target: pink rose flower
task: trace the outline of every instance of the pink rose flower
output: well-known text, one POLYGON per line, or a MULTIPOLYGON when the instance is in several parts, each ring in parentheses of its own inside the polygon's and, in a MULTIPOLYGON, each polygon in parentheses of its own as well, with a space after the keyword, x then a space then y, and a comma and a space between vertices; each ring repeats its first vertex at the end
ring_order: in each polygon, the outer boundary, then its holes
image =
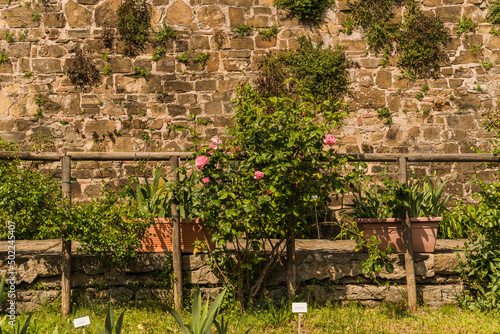
POLYGON ((208 146, 210 147, 210 148, 214 150, 218 149, 218 145, 212 145, 214 144, 208 146))
POLYGON ((212 150, 211 150, 209 151, 209 155, 211 155, 215 152, 212 150))
POLYGON ((222 140, 217 136, 215 136, 211 138, 211 143, 212 141, 215 145, 219 145, 222 144, 222 140))
POLYGON ((263 178, 264 177, 264 173, 259 171, 255 171, 254 178, 254 179, 258 180, 263 178))
POLYGON ((328 134, 325 138, 323 142, 325 145, 329 145, 330 147, 334 145, 336 143, 336 139, 334 135, 328 134))
POLYGON ((210 181, 209 177, 204 177, 202 180, 205 184, 210 182, 210 181))
POLYGON ((269 195, 270 194, 270 190, 267 190, 267 194, 269 195))
POLYGON ((198 170, 202 170, 207 163, 208 165, 209 160, 207 156, 202 155, 195 158, 195 165, 198 170))

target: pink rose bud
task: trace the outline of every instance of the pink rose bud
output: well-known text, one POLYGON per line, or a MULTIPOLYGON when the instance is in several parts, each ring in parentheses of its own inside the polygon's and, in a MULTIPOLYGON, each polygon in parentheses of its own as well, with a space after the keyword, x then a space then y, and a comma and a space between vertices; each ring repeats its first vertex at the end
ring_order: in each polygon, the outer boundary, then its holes
POLYGON ((325 145, 329 145, 330 147, 334 145, 336 143, 336 139, 334 135, 328 134, 325 138, 323 142, 325 145))
POLYGON ((210 150, 209 153, 209 155, 212 155, 214 152, 214 150, 210 150))
POLYGON ((210 181, 209 177, 204 177, 202 180, 205 184, 210 182, 210 181))
POLYGON ((264 177, 264 173, 259 171, 255 171, 254 178, 254 179, 258 180, 263 178, 264 177))
POLYGON ((270 194, 270 190, 267 190, 267 194, 269 195, 270 194))
POLYGON ((214 144, 208 146, 213 150, 214 150, 218 149, 218 145, 212 145, 214 144))
POLYGON ((202 155, 195 158, 195 165, 198 170, 202 170, 207 163, 208 165, 209 160, 207 156, 202 155))

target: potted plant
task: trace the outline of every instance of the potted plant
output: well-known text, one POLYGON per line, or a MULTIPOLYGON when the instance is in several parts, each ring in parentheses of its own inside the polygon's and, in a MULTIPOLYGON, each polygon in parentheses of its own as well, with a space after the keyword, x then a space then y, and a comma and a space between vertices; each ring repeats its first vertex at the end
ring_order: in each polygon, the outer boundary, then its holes
POLYGON ((403 206, 408 206, 411 224, 413 248, 414 252, 433 252, 435 248, 438 226, 443 214, 447 211, 446 205, 451 196, 447 196, 442 199, 442 194, 445 183, 437 187, 437 175, 432 182, 428 176, 417 181, 412 177, 407 186, 397 183, 386 178, 382 180, 384 188, 380 190, 375 183, 373 190, 368 187, 361 187, 355 192, 352 204, 347 205, 353 209, 347 214, 355 220, 360 231, 367 237, 375 236, 381 241, 380 248, 385 250, 389 242, 397 252, 404 252, 401 218, 403 206))
MULTIPOLYGON (((131 179, 131 185, 126 187, 126 192, 133 202, 146 217, 151 217, 152 223, 148 228, 142 242, 142 250, 146 252, 161 252, 172 251, 172 232, 173 228, 171 214, 171 204, 174 197, 174 186, 170 182, 161 175, 161 167, 157 167, 152 170, 152 182, 150 183, 145 175, 145 183, 140 183, 136 177, 131 179)), ((189 219, 186 201, 178 205, 180 216, 180 226, 181 252, 192 253, 197 249, 202 248, 203 243, 208 243, 212 249, 215 246, 206 230, 199 219, 189 219)), ((182 191, 178 191, 176 197, 180 194, 185 196, 182 191)))

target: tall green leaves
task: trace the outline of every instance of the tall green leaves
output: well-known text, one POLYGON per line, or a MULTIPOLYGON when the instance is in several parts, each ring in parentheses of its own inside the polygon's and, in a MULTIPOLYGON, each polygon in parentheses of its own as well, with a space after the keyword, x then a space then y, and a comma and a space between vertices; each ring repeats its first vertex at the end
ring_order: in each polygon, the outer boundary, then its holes
POLYGON ((311 21, 315 23, 319 23, 323 18, 324 13, 335 4, 335 0, 274 0, 275 5, 278 7, 285 8, 289 9, 296 18, 300 20, 307 20, 311 21))

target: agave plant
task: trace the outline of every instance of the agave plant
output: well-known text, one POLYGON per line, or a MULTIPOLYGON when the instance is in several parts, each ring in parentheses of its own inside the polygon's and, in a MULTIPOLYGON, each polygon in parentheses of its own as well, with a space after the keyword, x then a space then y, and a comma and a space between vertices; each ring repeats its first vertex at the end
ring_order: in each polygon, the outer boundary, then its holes
POLYGON ((428 177, 416 181, 413 176, 406 186, 385 178, 382 181, 384 185, 383 189, 379 189, 375 183, 372 190, 368 187, 361 187, 354 192, 354 198, 349 206, 352 210, 346 213, 348 216, 360 218, 401 218, 402 209, 403 205, 409 207, 409 211, 410 217, 431 217, 442 216, 447 210, 446 205, 451 197, 451 194, 442 199, 443 188, 446 182, 437 187, 437 176, 435 175, 433 181, 428 177))
MULTIPOLYGON (((224 323, 224 318, 222 315, 221 319, 221 323, 219 324, 215 319, 214 324, 217 330, 217 334, 228 334, 228 329, 229 321, 225 322, 224 323)), ((250 331, 250 329, 245 332, 244 333, 244 334, 248 334, 250 331)))
MULTIPOLYGON (((178 313, 170 307, 166 306, 167 309, 172 315, 179 325, 183 334, 209 334, 212 326, 226 291, 225 289, 217 296, 210 307, 208 301, 202 309, 201 293, 199 287, 197 286, 194 296, 192 310, 192 317, 191 326, 183 323, 182 319, 178 313)), ((227 330, 227 323, 226 328, 227 330)))
POLYGON ((142 214, 149 214, 153 217, 158 218, 165 218, 165 216, 170 214, 170 200, 167 189, 165 187, 166 179, 161 174, 161 167, 157 167, 152 170, 152 182, 150 183, 147 177, 144 177, 145 183, 141 184, 138 179, 131 179, 132 186, 126 186, 126 192, 129 197, 131 197, 134 203, 142 214))
MULTIPOLYGON (((17 327, 17 333, 16 330, 16 325, 15 323, 12 327, 10 334, 26 334, 31 320, 31 316, 33 316, 30 314, 22 326, 20 323, 17 327)), ((0 334, 2 334, 3 333, 0 326, 0 334)))
POLYGON ((122 312, 117 321, 115 325, 114 320, 114 314, 112 305, 110 305, 105 321, 105 325, 104 329, 98 326, 98 333, 101 334, 120 334, 123 322, 123 320, 124 312, 122 312))

